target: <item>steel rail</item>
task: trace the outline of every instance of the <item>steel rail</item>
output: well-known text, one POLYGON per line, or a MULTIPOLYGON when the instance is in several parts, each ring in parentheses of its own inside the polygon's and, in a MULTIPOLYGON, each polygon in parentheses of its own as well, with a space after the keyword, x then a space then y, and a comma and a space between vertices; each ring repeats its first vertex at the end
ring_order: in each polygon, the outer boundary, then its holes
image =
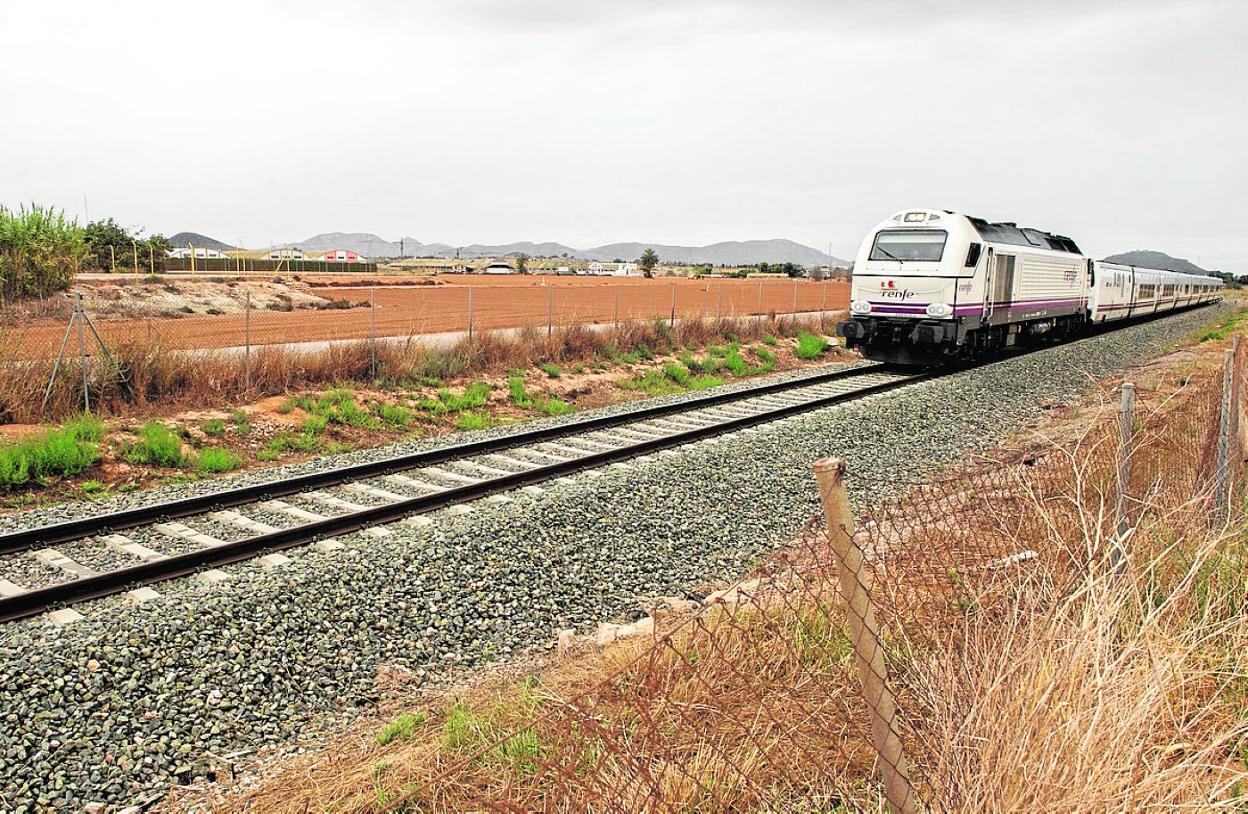
MULTIPOLYGON (((841 393, 831 394, 702 427, 694 428, 609 450, 437 492, 268 533, 65 582, 0 599, 0 623, 28 617, 62 605, 105 597, 136 587, 196 573, 201 570, 242 561, 267 552, 280 551, 449 506, 655 452, 788 417, 798 413, 855 400, 943 375, 951 371, 935 370, 903 375, 895 380, 841 393)), ((873 366, 869 372, 882 372, 873 366)))
POLYGON ((803 386, 893 370, 889 365, 875 364, 700 396, 674 404, 658 405, 490 438, 449 445, 444 447, 264 482, 128 509, 0 534, 0 556, 39 546, 50 546, 96 535, 284 496, 359 479, 405 471, 443 462, 555 439, 798 388, 803 386))

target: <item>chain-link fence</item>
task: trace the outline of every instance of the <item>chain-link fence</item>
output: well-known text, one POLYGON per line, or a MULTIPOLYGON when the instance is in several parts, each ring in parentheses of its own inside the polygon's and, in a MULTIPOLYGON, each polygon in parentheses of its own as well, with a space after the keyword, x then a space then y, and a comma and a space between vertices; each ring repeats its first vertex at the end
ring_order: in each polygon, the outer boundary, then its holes
MULTIPOLYGON (((250 293, 245 282, 229 281, 236 290, 225 303, 198 302, 193 283, 184 283, 160 316, 112 315, 86 301, 84 308, 105 344, 160 342, 166 349, 185 350, 288 345, 447 333, 466 334, 487 330, 530 328, 549 331, 564 324, 609 325, 638 320, 729 317, 825 312, 845 309, 848 286, 840 281, 772 280, 699 280, 624 282, 569 281, 554 276, 547 278, 513 278, 507 282, 428 285, 398 280, 385 284, 307 286, 308 302, 262 288, 250 293)), ((54 356, 66 333, 68 313, 62 313, 7 327, 10 356, 37 360, 54 356)))
MULTIPOLYGON (((497 279, 461 278, 450 284, 424 278, 388 278, 375 286, 346 279, 278 285, 271 281, 211 279, 211 286, 188 281, 144 283, 141 295, 118 290, 116 282, 81 286, 72 296, 25 304, 0 329, 0 365, 10 384, 0 390, 0 417, 21 421, 48 419, 114 397, 127 401, 160 400, 181 389, 173 380, 217 381, 224 390, 247 392, 258 379, 257 367, 281 368, 281 381, 298 379, 298 371, 336 369, 349 378, 355 375, 340 363, 345 355, 365 362, 364 377, 377 375, 379 352, 412 353, 417 348, 449 348, 482 336, 559 340, 558 330, 590 329, 605 342, 631 325, 691 326, 715 320, 762 320, 791 315, 823 325, 843 310, 848 296, 845 282, 794 280, 615 280, 530 276, 497 279), (132 314, 137 301, 155 315, 132 314)), ((718 323, 726 332, 734 329, 727 321, 718 323)))
MULTIPOLYGON (((521 725, 477 729, 477 737, 433 750, 425 743, 373 765, 376 800, 341 799, 346 809, 407 805, 415 810, 578 811, 822 811, 890 806, 894 811, 976 810, 997 805, 950 767, 972 750, 991 763, 996 732, 968 744, 957 702, 933 690, 938 676, 970 651, 972 619, 1007 628, 1027 611, 1044 616, 1058 613, 1086 586, 1131 579, 1134 592, 1157 588, 1155 550, 1225 529, 1242 502, 1240 417, 1246 354, 1228 351, 1224 370, 1194 369, 1173 388, 1123 389, 1088 419, 1075 441, 1045 442, 993 459, 980 459, 929 481, 871 480, 830 459, 814 464, 825 516, 733 588, 713 593, 695 612, 669 606, 628 627, 635 643, 598 654, 592 682, 563 679, 546 687, 521 725)), ((1026 777, 1021 764, 1057 747, 1043 744, 1002 771, 1026 777)), ((1070 702, 1051 697, 1040 707, 1059 718, 1070 702)), ((1044 697, 1046 674, 1018 678, 1044 697)), ((1127 634, 1110 628, 1111 647, 1126 647, 1127 634)), ((1172 751, 1199 747, 1179 742, 1156 759, 1174 761, 1172 751)), ((976 687, 971 695, 992 695, 993 687, 976 687)), ((1077 777, 1064 782, 1079 794, 1077 777)))

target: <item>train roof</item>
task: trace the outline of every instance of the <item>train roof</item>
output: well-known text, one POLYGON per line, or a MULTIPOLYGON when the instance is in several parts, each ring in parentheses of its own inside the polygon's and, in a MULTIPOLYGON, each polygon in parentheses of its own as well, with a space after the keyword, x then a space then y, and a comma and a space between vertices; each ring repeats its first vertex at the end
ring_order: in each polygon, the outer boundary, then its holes
POLYGON ((1071 238, 1027 227, 1019 227, 1013 222, 992 223, 980 218, 967 215, 967 218, 985 241, 1043 248, 1074 254, 1082 254, 1081 250, 1071 238))

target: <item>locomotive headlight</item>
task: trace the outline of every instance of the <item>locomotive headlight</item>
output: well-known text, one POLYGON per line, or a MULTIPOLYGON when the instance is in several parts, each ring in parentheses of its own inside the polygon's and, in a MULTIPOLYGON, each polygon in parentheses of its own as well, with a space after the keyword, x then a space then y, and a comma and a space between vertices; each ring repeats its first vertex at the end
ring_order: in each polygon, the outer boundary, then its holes
POLYGON ((855 314, 863 315, 871 313, 871 305, 868 301, 854 300, 850 304, 850 311, 855 314))
POLYGON ((932 303, 927 306, 925 310, 927 316, 938 318, 944 318, 952 315, 953 309, 951 305, 944 303, 932 303))

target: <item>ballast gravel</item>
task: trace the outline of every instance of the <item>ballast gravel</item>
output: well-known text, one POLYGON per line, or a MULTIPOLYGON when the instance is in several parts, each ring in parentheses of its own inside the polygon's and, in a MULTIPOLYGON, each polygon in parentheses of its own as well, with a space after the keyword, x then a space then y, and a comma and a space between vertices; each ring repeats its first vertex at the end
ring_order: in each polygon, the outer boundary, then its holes
MULTIPOLYGON (((1067 399, 1095 377, 1114 374, 1153 357, 1224 310, 1191 312, 786 420, 514 493, 505 502, 486 500, 429 515, 432 524, 392 524, 389 537, 350 535, 341 550, 297 549, 286 566, 267 569, 250 562, 228 567, 229 581, 212 586, 190 578, 159 585, 161 598, 137 606, 118 596, 79 607, 85 619, 60 629, 37 618, 0 626, 0 811, 77 810, 89 802, 129 804, 212 771, 211 756, 294 740, 315 716, 345 716, 375 701, 377 667, 397 663, 433 680, 452 668, 475 665, 549 642, 557 629, 636 613, 639 596, 686 593, 695 583, 736 576, 763 550, 789 537, 818 507, 809 465, 828 453, 846 458, 852 471, 870 479, 911 478, 994 442, 1040 412, 1040 402, 1067 399)), ((64 506, 62 518, 84 509, 64 506)))

